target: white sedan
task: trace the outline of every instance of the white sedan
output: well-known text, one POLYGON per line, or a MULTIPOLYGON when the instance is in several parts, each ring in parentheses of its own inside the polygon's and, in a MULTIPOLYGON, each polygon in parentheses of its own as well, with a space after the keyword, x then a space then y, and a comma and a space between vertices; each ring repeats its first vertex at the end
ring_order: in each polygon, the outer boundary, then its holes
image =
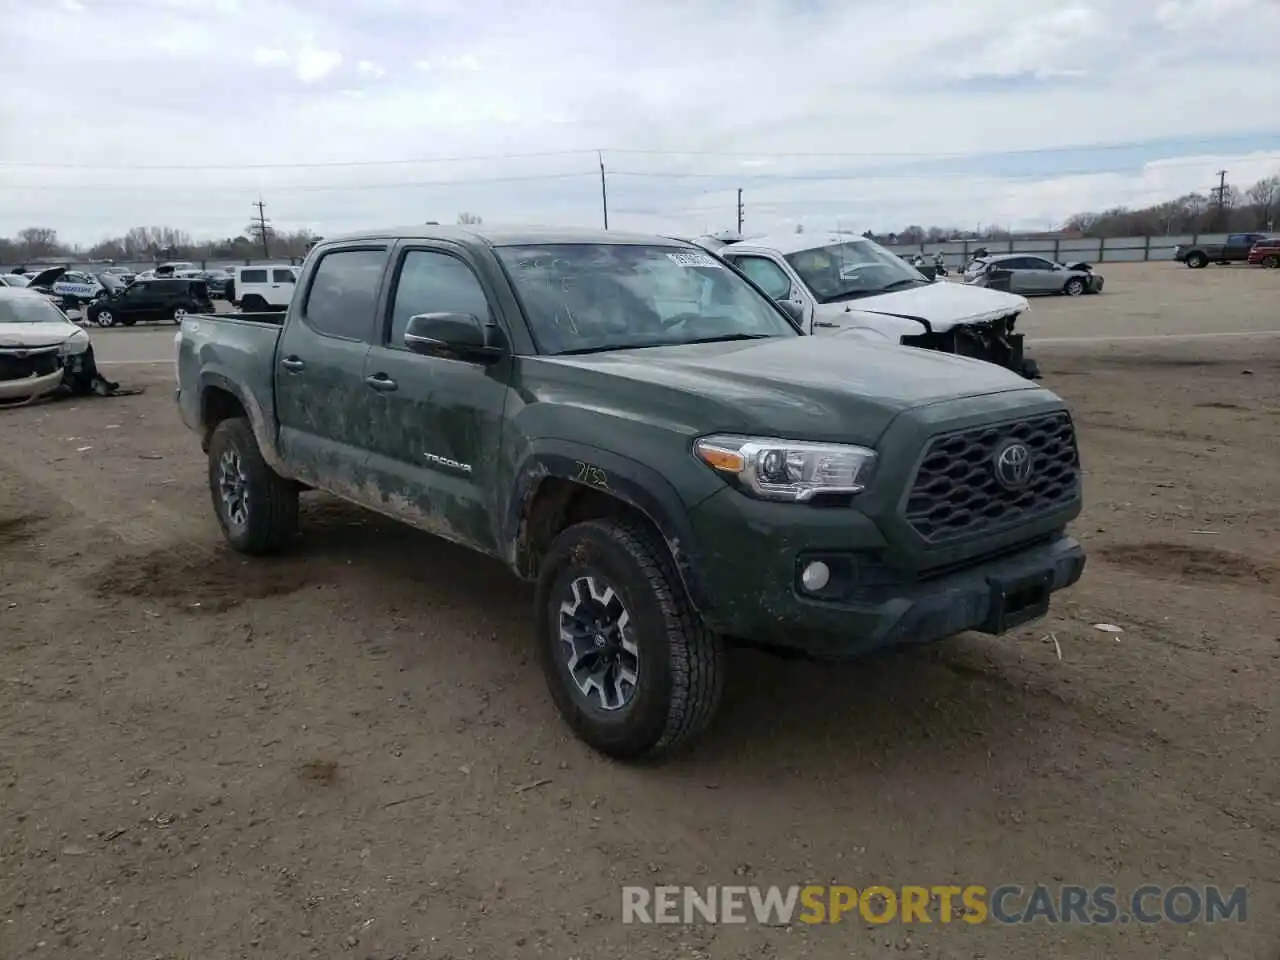
POLYGON ((75 394, 86 394, 93 390, 97 372, 88 333, 72 321, 44 295, 26 289, 0 286, 0 402, 31 401, 55 391, 65 384, 75 394))

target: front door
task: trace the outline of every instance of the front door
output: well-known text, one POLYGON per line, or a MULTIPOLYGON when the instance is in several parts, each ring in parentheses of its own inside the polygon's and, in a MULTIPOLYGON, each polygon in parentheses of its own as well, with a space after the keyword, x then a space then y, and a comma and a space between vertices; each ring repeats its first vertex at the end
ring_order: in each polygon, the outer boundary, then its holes
POLYGON ((1059 292, 1065 284, 1065 277, 1063 271, 1057 268, 1057 265, 1043 258, 1026 256, 1023 260, 1023 268, 1017 271, 1026 286, 1028 293, 1043 294, 1059 292))
POLYGON ((146 281, 136 283, 127 288, 118 300, 105 308, 113 312, 118 320, 132 322, 155 320, 159 318, 160 297, 154 287, 158 281, 146 281))
POLYGON ((365 383, 373 413, 368 470, 380 488, 381 509, 388 509, 420 528, 484 552, 497 553, 497 519, 506 505, 495 500, 502 422, 513 360, 509 356, 491 364, 446 356, 425 356, 406 349, 403 334, 412 315, 440 312, 470 313, 485 321, 497 316, 480 280, 460 247, 415 243, 400 247, 386 315, 365 362, 365 383))
POLYGON ((292 298, 295 287, 295 277, 293 271, 288 268, 271 268, 271 275, 270 294, 268 298, 269 304, 282 310, 286 308, 292 298))
POLYGON ((304 302, 284 328, 276 353, 275 392, 281 452, 302 481, 361 503, 366 499, 362 468, 367 457, 373 402, 377 399, 364 384, 364 365, 374 324, 388 253, 388 244, 367 242, 328 250, 310 274, 304 302))
POLYGON ((790 301, 800 306, 803 312, 802 331, 811 334, 815 303, 807 294, 803 284, 786 267, 770 257, 753 254, 736 254, 726 258, 774 299, 790 301))

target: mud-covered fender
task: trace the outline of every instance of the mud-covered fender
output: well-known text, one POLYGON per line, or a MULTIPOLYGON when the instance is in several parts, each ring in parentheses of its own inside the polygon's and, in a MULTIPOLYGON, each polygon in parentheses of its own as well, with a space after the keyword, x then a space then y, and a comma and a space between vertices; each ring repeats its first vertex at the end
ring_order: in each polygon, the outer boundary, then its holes
POLYGON ((229 377, 215 370, 203 370, 199 377, 198 415, 202 432, 207 428, 207 394, 210 389, 220 389, 235 397, 246 412, 263 458, 274 471, 282 476, 289 476, 275 441, 274 424, 269 422, 266 413, 252 395, 229 377))
POLYGON ((557 440, 545 440, 532 443, 518 467, 500 532, 504 555, 513 566, 519 568, 527 533, 528 509, 543 482, 552 477, 568 481, 613 497, 638 511, 649 520, 661 535, 671 555, 691 601, 699 611, 707 609, 708 601, 699 570, 699 558, 691 523, 685 504, 671 484, 655 469, 632 459, 589 445, 557 440))

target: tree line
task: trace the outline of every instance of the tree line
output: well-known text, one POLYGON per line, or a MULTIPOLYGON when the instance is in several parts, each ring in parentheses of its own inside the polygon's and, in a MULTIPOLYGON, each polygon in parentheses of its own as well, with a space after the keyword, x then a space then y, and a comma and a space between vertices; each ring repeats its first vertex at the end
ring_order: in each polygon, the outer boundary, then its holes
MULTIPOLYGON (((1102 238, 1266 231, 1280 231, 1280 174, 1263 178, 1245 189, 1227 185, 1220 204, 1216 196, 1194 192, 1144 208, 1116 207, 1101 211, 1075 213, 1064 222, 1062 231, 1088 238, 1102 238)), ((912 225, 896 233, 867 235, 881 242, 906 245, 915 245, 965 239, 1006 240, 1012 235, 1007 229, 991 226, 976 231, 953 228, 912 225)))
MULTIPOLYGON (((121 236, 109 238, 87 247, 60 242, 56 229, 45 227, 26 227, 11 238, 0 236, 0 264, 17 264, 44 259, 61 258, 72 260, 135 262, 174 260, 245 260, 261 258, 300 259, 322 238, 307 230, 277 231, 268 223, 252 220, 240 235, 219 240, 195 240, 186 231, 171 227, 133 227, 121 236)), ((464 211, 458 214, 456 222, 460 225, 477 225, 483 222, 481 216, 464 211)))

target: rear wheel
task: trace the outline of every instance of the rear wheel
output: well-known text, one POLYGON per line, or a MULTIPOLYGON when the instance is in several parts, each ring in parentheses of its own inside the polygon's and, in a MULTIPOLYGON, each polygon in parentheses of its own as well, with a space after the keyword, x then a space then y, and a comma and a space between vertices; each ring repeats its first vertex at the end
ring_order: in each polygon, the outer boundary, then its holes
POLYGON ((535 613, 539 659, 552 697, 563 718, 579 738, 595 749, 616 759, 634 759, 669 752, 699 735, 711 721, 720 700, 724 671, 724 646, 720 637, 705 627, 689 599, 665 545, 640 522, 593 519, 567 528, 550 546, 539 576, 535 613))
POLYGON ((276 474, 264 460, 248 420, 244 418, 232 418, 218 424, 211 436, 208 453, 208 480, 215 513, 229 544, 239 552, 256 555, 276 552, 289 545, 297 533, 299 496, 296 484, 276 474))
POLYGON ((1080 296, 1085 292, 1086 286, 1084 280, 1078 277, 1069 279, 1064 286, 1064 293, 1069 296, 1080 296))
POLYGON ((1188 254, 1185 261, 1187 267, 1195 269, 1200 269, 1208 266, 1208 258, 1204 253, 1198 251, 1188 254))
POLYGON ((1261 260, 1261 265, 1264 267, 1273 269, 1280 268, 1280 255, 1266 255, 1261 260))
POLYGON ((241 305, 241 310, 246 313, 266 312, 268 308, 266 301, 260 295, 250 295, 243 298, 241 305))
POLYGON ((188 311, 183 307, 177 307, 172 310, 171 317, 172 321, 176 324, 181 324, 188 314, 188 311))

